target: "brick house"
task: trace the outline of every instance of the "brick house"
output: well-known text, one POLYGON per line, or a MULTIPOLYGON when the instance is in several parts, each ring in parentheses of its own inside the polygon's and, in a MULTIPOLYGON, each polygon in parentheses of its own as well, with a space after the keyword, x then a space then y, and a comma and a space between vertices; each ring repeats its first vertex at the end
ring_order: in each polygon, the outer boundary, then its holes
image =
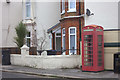
POLYGON ((61 7, 60 5, 61 9, 61 16, 60 23, 56 24, 56 25, 49 29, 48 28, 48 33, 50 33, 51 37, 51 48, 54 50, 63 51, 62 54, 71 55, 75 54, 80 55, 80 47, 81 33, 81 29, 84 25, 84 2, 80 2, 77 0, 71 0, 65 1, 67 0, 61 0, 61 7))

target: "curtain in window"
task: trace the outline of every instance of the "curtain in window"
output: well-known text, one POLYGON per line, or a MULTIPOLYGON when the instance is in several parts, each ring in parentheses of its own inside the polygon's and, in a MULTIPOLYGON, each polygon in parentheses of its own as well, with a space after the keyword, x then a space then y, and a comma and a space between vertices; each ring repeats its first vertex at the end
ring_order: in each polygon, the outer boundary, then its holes
POLYGON ((76 49, 75 51, 76 47, 76 28, 74 27, 70 27, 69 30, 69 46, 70 52, 69 50, 70 56, 72 54, 76 54, 76 49))
MULTIPOLYGON (((70 38, 70 49, 75 49, 75 35, 71 35, 70 38)), ((75 51, 74 50, 70 50, 70 53, 75 53, 75 51)))

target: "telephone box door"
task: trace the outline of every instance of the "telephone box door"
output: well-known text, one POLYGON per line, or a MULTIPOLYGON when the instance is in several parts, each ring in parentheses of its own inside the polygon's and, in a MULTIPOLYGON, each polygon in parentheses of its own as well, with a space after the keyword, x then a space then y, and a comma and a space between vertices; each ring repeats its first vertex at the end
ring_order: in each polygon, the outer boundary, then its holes
POLYGON ((100 31, 100 28, 98 32, 96 28, 97 33, 96 31, 96 35, 97 37, 96 40, 97 38, 96 42, 97 44, 96 43, 97 50, 96 48, 97 52, 96 51, 97 54, 97 58, 96 56, 97 60, 97 66, 99 70, 104 70, 104 42, 103 35, 103 31, 100 31))
MULTIPOLYGON (((93 29, 91 29, 92 31, 90 31, 83 33, 82 40, 83 42, 82 47, 85 47, 83 48, 82 49, 83 53, 82 58, 83 59, 82 62, 82 66, 84 66, 82 69, 86 71, 86 69, 92 69, 93 67, 93 50, 94 44, 93 46, 94 36, 93 38, 94 34, 93 36, 93 29)), ((85 31, 84 29, 83 31, 85 31)))
POLYGON ((104 70, 104 45, 103 32, 103 28, 100 26, 94 25, 90 25, 85 27, 82 29, 82 70, 85 71, 100 71, 104 70))

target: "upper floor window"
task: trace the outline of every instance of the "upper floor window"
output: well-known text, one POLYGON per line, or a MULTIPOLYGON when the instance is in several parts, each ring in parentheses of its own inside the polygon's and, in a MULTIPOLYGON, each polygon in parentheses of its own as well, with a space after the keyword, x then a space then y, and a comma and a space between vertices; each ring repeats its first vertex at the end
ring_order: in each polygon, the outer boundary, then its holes
POLYGON ((30 0, 27 0, 26 5, 26 17, 30 17, 31 9, 31 7, 30 0))
POLYGON ((68 8, 69 11, 67 12, 76 12, 76 0, 68 0, 68 4, 69 8, 68 6, 69 10, 68 8))
POLYGON ((62 0, 62 13, 65 13, 65 0, 62 0))

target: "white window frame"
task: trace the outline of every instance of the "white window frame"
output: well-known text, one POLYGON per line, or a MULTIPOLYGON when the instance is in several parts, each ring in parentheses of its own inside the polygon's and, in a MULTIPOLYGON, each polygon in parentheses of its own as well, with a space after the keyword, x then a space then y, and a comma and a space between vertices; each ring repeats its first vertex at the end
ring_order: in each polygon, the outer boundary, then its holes
POLYGON ((71 9, 70 6, 71 6, 70 3, 71 0, 68 0, 68 11, 66 12, 76 12, 76 0, 74 0, 75 2, 75 8, 71 9))
POLYGON ((52 33, 49 34, 50 44, 50 49, 52 49, 52 33))
MULTIPOLYGON (((65 30, 65 28, 63 28, 62 31, 62 47, 63 49, 63 44, 66 45, 67 44, 64 44, 63 36, 64 37, 65 37, 65 33, 64 35, 63 30, 65 30)), ((61 53, 64 55, 66 55, 66 52, 61 53)), ((66 31, 65 32, 66 34, 66 31)), ((66 47, 67 46, 65 46, 65 47, 66 47)))
POLYGON ((65 0, 62 0, 62 13, 60 14, 64 14, 65 13, 65 0), (63 8, 64 7, 64 10, 63 8), (64 6, 63 6, 63 5, 64 5, 64 6))
POLYGON ((31 4, 30 0, 26 0, 25 7, 25 11, 26 9, 25 13, 27 14, 25 14, 26 18, 30 18, 31 16, 31 4), (29 16, 27 16, 28 12, 27 11, 27 6, 30 6, 30 9, 29 16), (30 4, 27 4, 28 1, 30 4))
MULTIPOLYGON (((75 35, 75 50, 77 47, 77 43, 76 45, 77 41, 76 32, 76 27, 69 27, 69 49, 70 49, 70 36, 73 35, 75 35), (75 33, 70 34, 72 33, 70 33, 70 29, 75 29, 75 33)), ((70 53, 70 50, 69 51, 69 55, 72 55, 72 53, 70 53)), ((76 54, 76 49, 75 52, 74 54, 76 54)))
POLYGON ((30 39, 30 46, 27 47, 31 47, 31 33, 30 31, 30 36, 29 38, 26 34, 26 46, 27 44, 27 39, 30 39))

